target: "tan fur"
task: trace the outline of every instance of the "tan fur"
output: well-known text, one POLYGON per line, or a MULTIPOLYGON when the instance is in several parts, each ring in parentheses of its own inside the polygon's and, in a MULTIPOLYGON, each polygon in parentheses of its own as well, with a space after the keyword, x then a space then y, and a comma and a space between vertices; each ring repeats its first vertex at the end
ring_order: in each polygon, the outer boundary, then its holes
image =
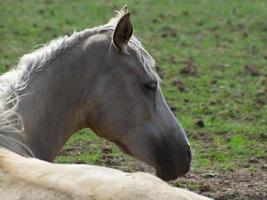
POLYGON ((208 200, 209 198, 203 197, 183 189, 174 188, 170 186, 156 177, 146 173, 125 173, 118 170, 102 167, 87 165, 63 164, 54 164, 33 158, 26 158, 18 155, 12 152, 2 148, 0 151, 0 193, 1 199, 10 200, 22 199, 33 200, 53 199, 66 200, 72 199, 81 200, 155 200, 208 200))

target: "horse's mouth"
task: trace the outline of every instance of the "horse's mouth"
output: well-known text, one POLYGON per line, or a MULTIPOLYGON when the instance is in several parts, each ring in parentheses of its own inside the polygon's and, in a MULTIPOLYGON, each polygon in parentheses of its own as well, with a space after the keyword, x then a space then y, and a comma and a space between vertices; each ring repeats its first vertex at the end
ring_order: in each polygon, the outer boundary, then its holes
POLYGON ((156 172, 156 176, 165 181, 169 181, 174 180, 181 176, 185 175, 185 173, 179 173, 172 170, 161 170, 157 169, 156 172))
POLYGON ((176 170, 178 169, 176 169, 172 167, 159 168, 161 167, 156 168, 156 176, 160 178, 165 181, 169 181, 177 179, 179 177, 183 176, 189 172, 190 168, 190 164, 186 165, 183 169, 176 170))

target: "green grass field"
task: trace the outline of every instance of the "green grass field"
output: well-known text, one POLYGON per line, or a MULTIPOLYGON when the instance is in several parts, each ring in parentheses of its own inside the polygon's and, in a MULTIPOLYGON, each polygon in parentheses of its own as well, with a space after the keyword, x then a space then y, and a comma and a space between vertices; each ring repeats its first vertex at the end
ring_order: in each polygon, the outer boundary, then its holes
MULTIPOLYGON (((134 33, 141 41, 157 62, 158 70, 163 82, 162 86, 164 94, 170 106, 187 133, 193 148, 193 161, 191 173, 196 174, 201 174, 212 171, 217 174, 234 172, 243 169, 249 172, 260 172, 266 179, 267 157, 267 1, 231 0, 172 0, 116 1, 101 0, 97 1, 81 0, 77 1, 65 0, 2 0, 0 6, 0 73, 4 72, 17 63, 20 56, 33 50, 36 45, 44 43, 59 36, 72 33, 74 31, 106 23, 114 14, 113 9, 118 8, 127 3, 130 9, 134 26, 134 33)), ((73 162, 80 163, 101 164, 115 167, 127 163, 127 167, 120 167, 130 171, 135 169, 129 158, 124 156, 113 146, 94 135, 87 130, 83 130, 71 138, 58 158, 56 162, 73 162)), ((174 184, 196 190, 201 191, 199 184, 193 181, 187 182, 184 186, 179 180, 174 184)), ((262 195, 267 195, 261 187, 262 195)))

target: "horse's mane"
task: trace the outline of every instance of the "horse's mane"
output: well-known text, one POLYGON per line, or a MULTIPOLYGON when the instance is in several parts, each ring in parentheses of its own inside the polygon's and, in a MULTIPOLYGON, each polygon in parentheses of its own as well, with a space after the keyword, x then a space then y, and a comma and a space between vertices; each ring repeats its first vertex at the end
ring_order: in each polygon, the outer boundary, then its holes
MULTIPOLYGON (((107 24, 78 32, 74 32, 72 35, 60 37, 51 41, 50 43, 42 45, 42 47, 28 54, 22 56, 17 66, 0 76, 0 146, 4 147, 23 155, 33 156, 33 154, 24 142, 23 133, 23 122, 20 116, 15 112, 21 96, 26 95, 22 92, 29 83, 32 78, 40 71, 47 66, 60 55, 68 49, 74 48, 78 44, 87 39, 91 36, 101 32, 114 30, 119 20, 124 13, 120 10, 115 17, 110 20, 107 24)), ((129 42, 128 45, 133 51, 142 64, 146 72, 157 80, 160 81, 160 80, 154 69, 154 60, 146 51, 136 37, 133 36, 129 42)))
MULTIPOLYGON (((6 96, 1 96, 0 103, 0 147, 3 147, 19 154, 27 157, 29 156, 34 157, 34 155, 30 149, 29 149, 25 143, 25 140, 22 134, 23 130, 23 125, 21 117, 16 113, 15 108, 17 107, 18 99, 14 93, 9 96, 5 97, 6 96)), ((0 88, 0 94, 2 91, 0 86, 0 88)))

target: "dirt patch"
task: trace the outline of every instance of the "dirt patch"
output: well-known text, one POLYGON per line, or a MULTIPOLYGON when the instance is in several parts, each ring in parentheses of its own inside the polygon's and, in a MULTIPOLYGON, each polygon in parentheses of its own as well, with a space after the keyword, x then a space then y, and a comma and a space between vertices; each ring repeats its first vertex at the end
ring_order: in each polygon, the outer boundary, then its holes
POLYGON ((210 144, 212 141, 212 135, 210 133, 206 132, 191 132, 190 134, 191 138, 195 140, 204 142, 203 146, 205 144, 210 145, 210 144))
MULTIPOLYGON (((201 173, 191 172, 184 177, 180 178, 170 183, 174 186, 186 188, 190 190, 206 196, 208 196, 217 200, 267 200, 267 175, 265 167, 267 167, 265 163, 262 168, 252 172, 247 169, 240 169, 235 171, 225 172, 203 172, 201 173)), ((116 166, 108 166, 110 167, 114 167, 122 170, 131 172, 136 171, 143 171, 151 173, 155 173, 153 169, 138 161, 134 160, 130 158, 131 159, 125 159, 116 166)))
POLYGON ((60 153, 59 155, 64 156, 71 156, 80 155, 81 153, 86 151, 88 149, 84 147, 87 146, 91 146, 91 151, 95 150, 95 148, 90 144, 93 142, 89 141, 85 142, 81 141, 77 141, 75 144, 75 146, 71 146, 65 147, 64 148, 60 153))
POLYGON ((194 64, 192 59, 189 59, 185 61, 184 65, 180 70, 180 74, 187 75, 195 75, 196 73, 196 68, 195 64, 194 64))
POLYGON ((263 171, 257 171, 251 172, 247 169, 242 169, 235 171, 231 172, 211 173, 200 173, 202 174, 191 173, 173 183, 173 184, 178 185, 183 185, 190 189, 202 194, 213 198, 216 200, 263 200, 267 199, 267 173, 263 173, 263 171), (212 174, 208 177, 207 174, 212 174))
POLYGON ((260 74, 260 73, 254 66, 250 65, 248 65, 248 64, 244 66, 244 71, 248 74, 252 76, 259 76, 260 74))
POLYGON ((267 87, 265 88, 261 88, 263 89, 258 90, 254 98, 256 103, 260 105, 266 105, 267 103, 267 87))
POLYGON ((180 92, 185 92, 186 91, 186 87, 183 81, 179 80, 174 80, 172 83, 172 85, 176 87, 180 92))
POLYGON ((174 28, 167 26, 162 27, 159 31, 161 33, 161 37, 163 38, 170 37, 175 37, 173 38, 177 37, 177 30, 174 28))
POLYGON ((205 126, 204 121, 201 119, 200 119, 196 121, 195 124, 197 126, 200 128, 204 128, 205 126))

